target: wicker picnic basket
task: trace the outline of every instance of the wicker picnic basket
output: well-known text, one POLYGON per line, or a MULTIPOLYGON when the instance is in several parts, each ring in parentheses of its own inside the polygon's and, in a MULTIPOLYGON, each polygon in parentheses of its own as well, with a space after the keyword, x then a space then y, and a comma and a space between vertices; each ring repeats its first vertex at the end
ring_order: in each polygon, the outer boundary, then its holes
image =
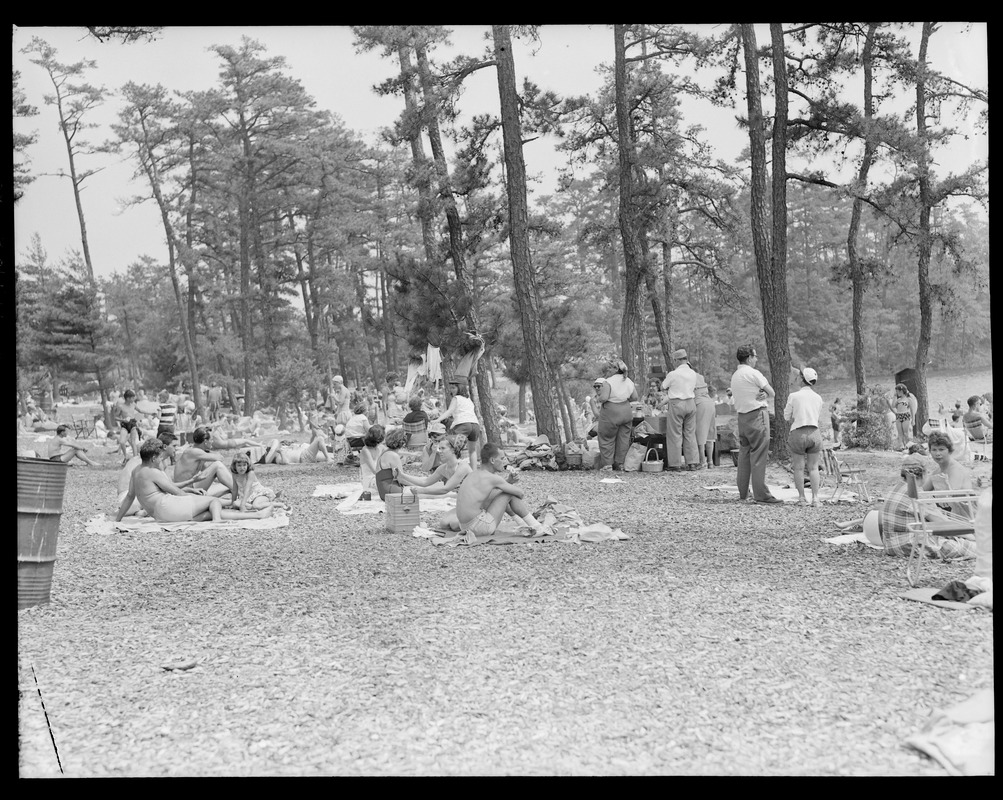
POLYGON ((660 472, 664 470, 664 464, 655 448, 648 448, 644 460, 640 463, 640 469, 644 472, 660 472), (654 460, 650 460, 653 453, 655 457, 654 460))

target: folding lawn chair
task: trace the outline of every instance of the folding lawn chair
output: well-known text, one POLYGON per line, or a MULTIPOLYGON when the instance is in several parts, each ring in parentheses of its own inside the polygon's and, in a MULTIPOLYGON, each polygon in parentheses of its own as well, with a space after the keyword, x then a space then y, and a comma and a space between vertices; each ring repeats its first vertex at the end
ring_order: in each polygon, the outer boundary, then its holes
POLYGON ((402 422, 402 428, 404 432, 408 437, 406 445, 407 449, 414 451, 420 450, 428 441, 427 432, 427 423, 423 421, 409 423, 407 422, 402 422))
POLYGON ((823 448, 821 465, 825 474, 832 478, 834 486, 832 501, 836 502, 844 489, 849 489, 857 494, 863 502, 869 503, 871 499, 863 475, 866 469, 855 467, 851 467, 837 458, 833 449, 829 448, 823 448))
POLYGON ((987 460, 991 458, 991 447, 993 440, 993 433, 991 429, 985 428, 979 420, 963 423, 970 447, 982 456, 983 460, 987 460))
POLYGON ((933 537, 956 538, 974 533, 974 521, 940 506, 961 502, 972 503, 972 512, 980 494, 972 489, 920 491, 915 474, 906 474, 907 493, 913 506, 914 521, 906 524, 911 534, 911 548, 907 561, 906 573, 910 586, 916 586, 926 558, 927 546, 933 537))

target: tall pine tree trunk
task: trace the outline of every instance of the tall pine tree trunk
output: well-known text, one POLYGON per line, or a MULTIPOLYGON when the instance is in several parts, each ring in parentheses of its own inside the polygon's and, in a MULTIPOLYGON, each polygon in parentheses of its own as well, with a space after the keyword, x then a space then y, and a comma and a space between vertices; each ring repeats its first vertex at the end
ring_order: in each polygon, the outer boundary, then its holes
POLYGON ((561 441, 559 428, 553 407, 554 389, 553 370, 547 356, 540 309, 539 293, 529 247, 528 211, 525 162, 523 157, 519 102, 509 26, 497 25, 492 27, 497 68, 506 169, 508 178, 507 188, 510 229, 510 244, 515 291, 532 387, 537 433, 545 435, 555 444, 561 441))
POLYGON ((615 66, 614 70, 618 149, 619 157, 619 184, 620 194, 618 218, 624 253, 625 287, 620 337, 621 345, 621 357, 628 366, 629 374, 636 380, 643 380, 645 354, 643 320, 645 265, 641 238, 642 221, 636 191, 634 132, 630 117, 630 108, 627 96, 628 80, 625 47, 625 25, 614 25, 615 66))

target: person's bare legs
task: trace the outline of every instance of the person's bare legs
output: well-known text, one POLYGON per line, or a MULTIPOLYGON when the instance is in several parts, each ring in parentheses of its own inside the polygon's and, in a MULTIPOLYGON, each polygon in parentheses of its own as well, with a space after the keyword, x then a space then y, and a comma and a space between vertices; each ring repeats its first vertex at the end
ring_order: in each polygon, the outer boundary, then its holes
POLYGON ((303 455, 301 456, 301 460, 306 461, 328 460, 328 455, 323 437, 319 437, 312 440, 309 445, 305 448, 303 455))
POLYGON ((477 451, 479 442, 476 440, 468 440, 468 455, 470 464, 472 469, 477 469, 477 451))
POLYGON ((227 493, 233 494, 234 484, 232 475, 226 465, 217 461, 209 461, 200 473, 200 477, 192 483, 192 488, 201 489, 216 496, 221 496, 227 493), (217 479, 227 491, 217 493, 212 485, 217 479))
MULTIPOLYGON (((799 503, 803 505, 807 503, 805 495, 804 484, 805 472, 804 474, 805 462, 805 456, 802 454, 791 453, 792 465, 792 470, 794 478, 794 482, 799 496, 799 503)), ((816 491, 813 487, 813 496, 816 491)))
POLYGON ((242 512, 224 508, 221 500, 217 497, 203 496, 197 496, 194 505, 193 521, 209 521, 218 522, 226 520, 255 519, 267 518, 273 514, 271 505, 259 511, 249 512, 242 512))
POLYGON ((100 465, 95 461, 88 457, 83 450, 75 450, 72 455, 77 458, 81 460, 88 465, 92 467, 96 467, 100 465))
POLYGON ((812 494, 812 506, 817 507, 820 505, 820 492, 821 478, 819 470, 819 466, 821 454, 820 452, 807 453, 807 468, 812 494))

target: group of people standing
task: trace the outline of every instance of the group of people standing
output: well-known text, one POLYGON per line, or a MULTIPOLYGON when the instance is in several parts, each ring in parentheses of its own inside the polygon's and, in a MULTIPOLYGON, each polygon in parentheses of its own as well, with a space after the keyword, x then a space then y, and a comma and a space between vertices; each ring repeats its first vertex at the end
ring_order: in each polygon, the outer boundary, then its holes
MULTIPOLYGON (((661 396, 651 386, 645 400, 666 416, 666 458, 668 470, 698 470, 711 465, 716 434, 716 389, 692 367, 685 349, 677 349, 672 355, 674 367, 660 383, 661 396)), ((731 379, 729 401, 737 415, 739 448, 737 484, 740 499, 747 500, 751 486, 752 498, 756 503, 769 504, 782 502, 769 491, 765 478, 770 444, 769 403, 773 401, 775 392, 768 380, 756 367, 758 355, 754 346, 746 344, 736 350, 738 365, 731 379)), ((637 387, 627 375, 627 365, 620 359, 612 359, 608 377, 597 379, 594 384, 598 417, 599 469, 622 470, 627 451, 630 445, 635 418, 633 404, 639 401, 637 387)), ((806 467, 812 492, 812 502, 817 505, 820 480, 818 468, 823 444, 819 424, 823 401, 813 388, 819 376, 813 368, 806 367, 799 371, 801 386, 789 396, 783 417, 791 424, 790 448, 796 476, 806 467)), ((807 502, 802 481, 796 481, 801 502, 807 502)))

